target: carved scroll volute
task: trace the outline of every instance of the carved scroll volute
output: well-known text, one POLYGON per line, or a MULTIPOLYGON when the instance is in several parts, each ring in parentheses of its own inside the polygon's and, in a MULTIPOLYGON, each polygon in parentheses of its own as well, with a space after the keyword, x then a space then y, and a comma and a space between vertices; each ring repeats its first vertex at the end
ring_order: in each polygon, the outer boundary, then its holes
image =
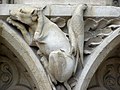
POLYGON ((6 57, 0 56, 0 90, 6 90, 10 88, 12 87, 10 86, 13 86, 17 83, 19 78, 18 77, 18 71, 15 65, 6 57))
POLYGON ((120 58, 112 58, 107 60, 101 65, 101 66, 99 70, 98 69, 98 74, 97 75, 98 81, 100 85, 100 87, 103 87, 107 89, 108 90, 120 90, 120 60, 119 62, 120 58))
POLYGON ((120 58, 118 57, 114 57, 110 58, 106 60, 102 63, 101 64, 100 66, 94 75, 89 86, 88 90, 120 90, 120 58))

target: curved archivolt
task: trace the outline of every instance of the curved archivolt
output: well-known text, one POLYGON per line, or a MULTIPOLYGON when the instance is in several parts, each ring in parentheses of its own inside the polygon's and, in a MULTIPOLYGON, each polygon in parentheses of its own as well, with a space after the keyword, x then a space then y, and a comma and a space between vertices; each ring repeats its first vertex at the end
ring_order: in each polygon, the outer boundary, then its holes
POLYGON ((83 70, 82 71, 80 76, 79 77, 78 84, 77 82, 76 89, 74 90, 87 90, 88 84, 89 86, 90 81, 93 76, 95 72, 99 66, 107 56, 116 46, 120 44, 120 37, 119 32, 120 34, 120 28, 116 29, 115 31, 102 41, 102 43, 95 49, 93 53, 87 57, 86 58, 86 62, 83 70))
MULTIPOLYGON (((32 79, 31 79, 32 81, 30 82, 34 83, 34 87, 35 85, 34 89, 32 87, 32 90, 48 90, 52 90, 50 86, 49 82, 47 78, 47 76, 39 60, 35 54, 32 50, 26 43, 22 38, 19 33, 19 31, 18 33, 15 29, 14 31, 15 28, 10 27, 8 24, 2 21, 0 21, 0 41, 6 45, 15 55, 18 59, 19 60, 18 64, 20 62, 26 70, 32 79)), ((21 90, 29 90, 29 89, 31 90, 31 89, 25 86, 26 87, 21 87, 21 89, 20 89, 20 86, 17 86, 12 89, 15 89, 19 90, 23 89, 21 90)), ((9 74, 12 76, 10 72, 9 74)), ((21 83, 20 85, 22 86, 21 83)))

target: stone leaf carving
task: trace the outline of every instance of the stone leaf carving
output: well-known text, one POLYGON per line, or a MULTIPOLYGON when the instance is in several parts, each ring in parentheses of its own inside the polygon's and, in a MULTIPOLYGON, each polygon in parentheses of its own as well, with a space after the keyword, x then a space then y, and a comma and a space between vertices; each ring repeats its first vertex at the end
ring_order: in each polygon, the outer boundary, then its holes
POLYGON ((115 30, 120 27, 120 19, 118 18, 112 19, 108 19, 102 18, 98 20, 93 19, 91 18, 87 18, 85 21, 85 37, 84 41, 85 39, 84 53, 85 55, 89 55, 94 51, 96 47, 100 45, 104 39, 108 36, 115 30))
POLYGON ((66 20, 64 18, 60 17, 52 17, 50 20, 55 23, 56 23, 58 27, 63 28, 66 24, 66 20))
POLYGON ((42 10, 39 10, 35 8, 28 8, 28 7, 10 11, 10 17, 7 19, 8 23, 9 23, 18 28, 22 34, 25 40, 28 44, 32 46, 34 43, 35 42, 38 47, 39 48, 38 53, 42 56, 41 61, 43 65, 44 66, 52 87, 53 87, 54 90, 56 89, 53 84, 57 85, 57 82, 64 83, 65 88, 67 88, 67 90, 71 90, 71 88, 68 84, 67 82, 70 77, 77 72, 76 71, 76 70, 79 62, 83 63, 83 54, 84 36, 84 27, 83 14, 84 10, 88 7, 85 5, 78 5, 75 10, 71 18, 70 19, 67 24, 68 28, 68 34, 64 33, 59 27, 64 27, 65 23, 64 25, 65 20, 60 18, 55 19, 57 20, 52 20, 57 23, 58 20, 63 21, 62 23, 58 23, 58 26, 47 18, 43 13, 42 10), (69 38, 66 36, 69 35, 69 38))

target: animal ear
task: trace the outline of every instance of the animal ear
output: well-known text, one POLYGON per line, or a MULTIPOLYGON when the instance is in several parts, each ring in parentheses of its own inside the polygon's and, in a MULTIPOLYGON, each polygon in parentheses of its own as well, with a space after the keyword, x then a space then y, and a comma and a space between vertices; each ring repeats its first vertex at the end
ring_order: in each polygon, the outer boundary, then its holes
POLYGON ((21 13, 25 13, 21 8, 20 11, 21 13))
POLYGON ((47 6, 44 6, 42 9, 43 12, 47 6))

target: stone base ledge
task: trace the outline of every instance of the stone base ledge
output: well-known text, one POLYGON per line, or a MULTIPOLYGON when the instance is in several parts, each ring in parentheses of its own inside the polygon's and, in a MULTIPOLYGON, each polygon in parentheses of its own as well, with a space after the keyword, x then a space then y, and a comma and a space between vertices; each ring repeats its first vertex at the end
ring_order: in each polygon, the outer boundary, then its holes
MULTIPOLYGON (((88 9, 86 11, 84 16, 87 17, 119 17, 120 15, 120 7, 108 6, 94 6, 88 5, 88 9)), ((53 4, 51 5, 47 5, 47 6, 44 11, 44 14, 48 16, 71 16, 73 11, 76 6, 77 5, 72 4, 74 5, 62 4, 53 4)), ((41 6, 41 4, 0 4, 0 14, 1 16, 5 16, 9 15, 9 10, 15 9, 23 6, 27 6, 40 7, 44 7, 44 5, 41 6)))

